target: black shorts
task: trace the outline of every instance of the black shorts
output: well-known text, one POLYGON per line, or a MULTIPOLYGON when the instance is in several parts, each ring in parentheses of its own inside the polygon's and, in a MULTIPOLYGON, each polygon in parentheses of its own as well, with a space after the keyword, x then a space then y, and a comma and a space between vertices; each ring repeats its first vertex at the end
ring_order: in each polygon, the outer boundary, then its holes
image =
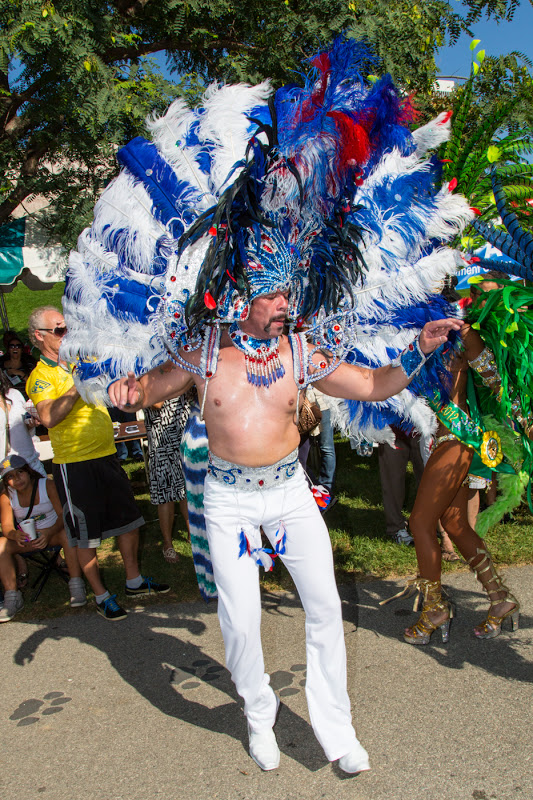
POLYGON ((70 545, 82 548, 95 548, 101 544, 102 539, 115 537, 133 530, 144 524, 144 520, 137 506, 128 477, 120 465, 115 454, 105 457, 74 463, 52 465, 54 478, 63 509, 65 528, 70 545))

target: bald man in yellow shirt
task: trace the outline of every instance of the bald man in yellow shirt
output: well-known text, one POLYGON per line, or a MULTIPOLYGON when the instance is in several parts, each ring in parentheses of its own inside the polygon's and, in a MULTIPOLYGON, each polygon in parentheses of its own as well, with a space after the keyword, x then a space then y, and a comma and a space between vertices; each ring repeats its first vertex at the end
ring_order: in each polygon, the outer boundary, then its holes
POLYGON ((53 475, 63 507, 65 526, 70 544, 77 548, 80 565, 94 593, 98 612, 108 620, 124 619, 126 612, 102 583, 97 558, 97 548, 105 538, 116 537, 126 572, 126 595, 133 596, 168 592, 170 587, 141 575, 138 564, 139 526, 145 522, 137 507, 129 481, 117 458, 111 419, 106 408, 85 402, 76 390, 70 369, 59 361, 59 349, 66 327, 62 313, 49 306, 36 309, 30 316, 28 328, 31 341, 41 352, 41 358, 28 378, 26 390, 35 407, 42 423, 47 427, 54 452, 53 475))

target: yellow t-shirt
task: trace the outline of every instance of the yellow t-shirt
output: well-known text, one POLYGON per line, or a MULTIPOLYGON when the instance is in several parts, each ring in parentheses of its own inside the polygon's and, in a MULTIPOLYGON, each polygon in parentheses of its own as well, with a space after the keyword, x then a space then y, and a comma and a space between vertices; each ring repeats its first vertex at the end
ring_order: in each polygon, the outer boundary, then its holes
MULTIPOLYGON (((65 419, 49 430, 50 441, 54 452, 53 462, 58 464, 65 463, 74 463, 107 456, 116 452, 113 435, 113 426, 106 407, 88 404, 79 397, 65 419)), ((74 385, 72 374, 42 355, 40 360, 28 378, 26 385, 26 392, 36 407, 40 401, 58 399, 74 385)))

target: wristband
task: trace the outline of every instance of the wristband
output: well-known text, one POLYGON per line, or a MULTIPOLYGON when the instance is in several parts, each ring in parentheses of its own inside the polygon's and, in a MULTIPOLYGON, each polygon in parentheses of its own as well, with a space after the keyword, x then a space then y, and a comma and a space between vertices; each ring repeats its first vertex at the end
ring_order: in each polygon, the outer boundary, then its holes
POLYGON ((391 365, 395 367, 400 367, 410 381, 420 370, 428 357, 421 350, 419 342, 419 336, 392 361, 391 365))

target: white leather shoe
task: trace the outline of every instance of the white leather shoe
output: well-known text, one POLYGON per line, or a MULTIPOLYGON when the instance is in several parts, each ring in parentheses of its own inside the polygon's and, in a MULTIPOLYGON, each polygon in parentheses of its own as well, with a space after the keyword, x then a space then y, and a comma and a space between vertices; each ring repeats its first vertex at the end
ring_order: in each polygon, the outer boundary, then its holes
POLYGON ((263 731, 254 733, 249 730, 249 754, 262 770, 267 771, 275 769, 279 766, 280 760, 280 753, 273 729, 270 728, 263 731))
POLYGON ((368 770, 370 769, 368 753, 367 752, 357 740, 357 742, 352 749, 338 760, 339 767, 345 772, 353 774, 368 770))
MULTIPOLYGON (((249 744, 249 754, 262 770, 267 771, 275 769, 279 766, 280 760, 280 753, 273 729, 269 728, 259 732, 252 732, 248 724, 249 744)), ((280 708, 280 699, 276 696, 276 714, 274 724, 276 723, 280 708)))

